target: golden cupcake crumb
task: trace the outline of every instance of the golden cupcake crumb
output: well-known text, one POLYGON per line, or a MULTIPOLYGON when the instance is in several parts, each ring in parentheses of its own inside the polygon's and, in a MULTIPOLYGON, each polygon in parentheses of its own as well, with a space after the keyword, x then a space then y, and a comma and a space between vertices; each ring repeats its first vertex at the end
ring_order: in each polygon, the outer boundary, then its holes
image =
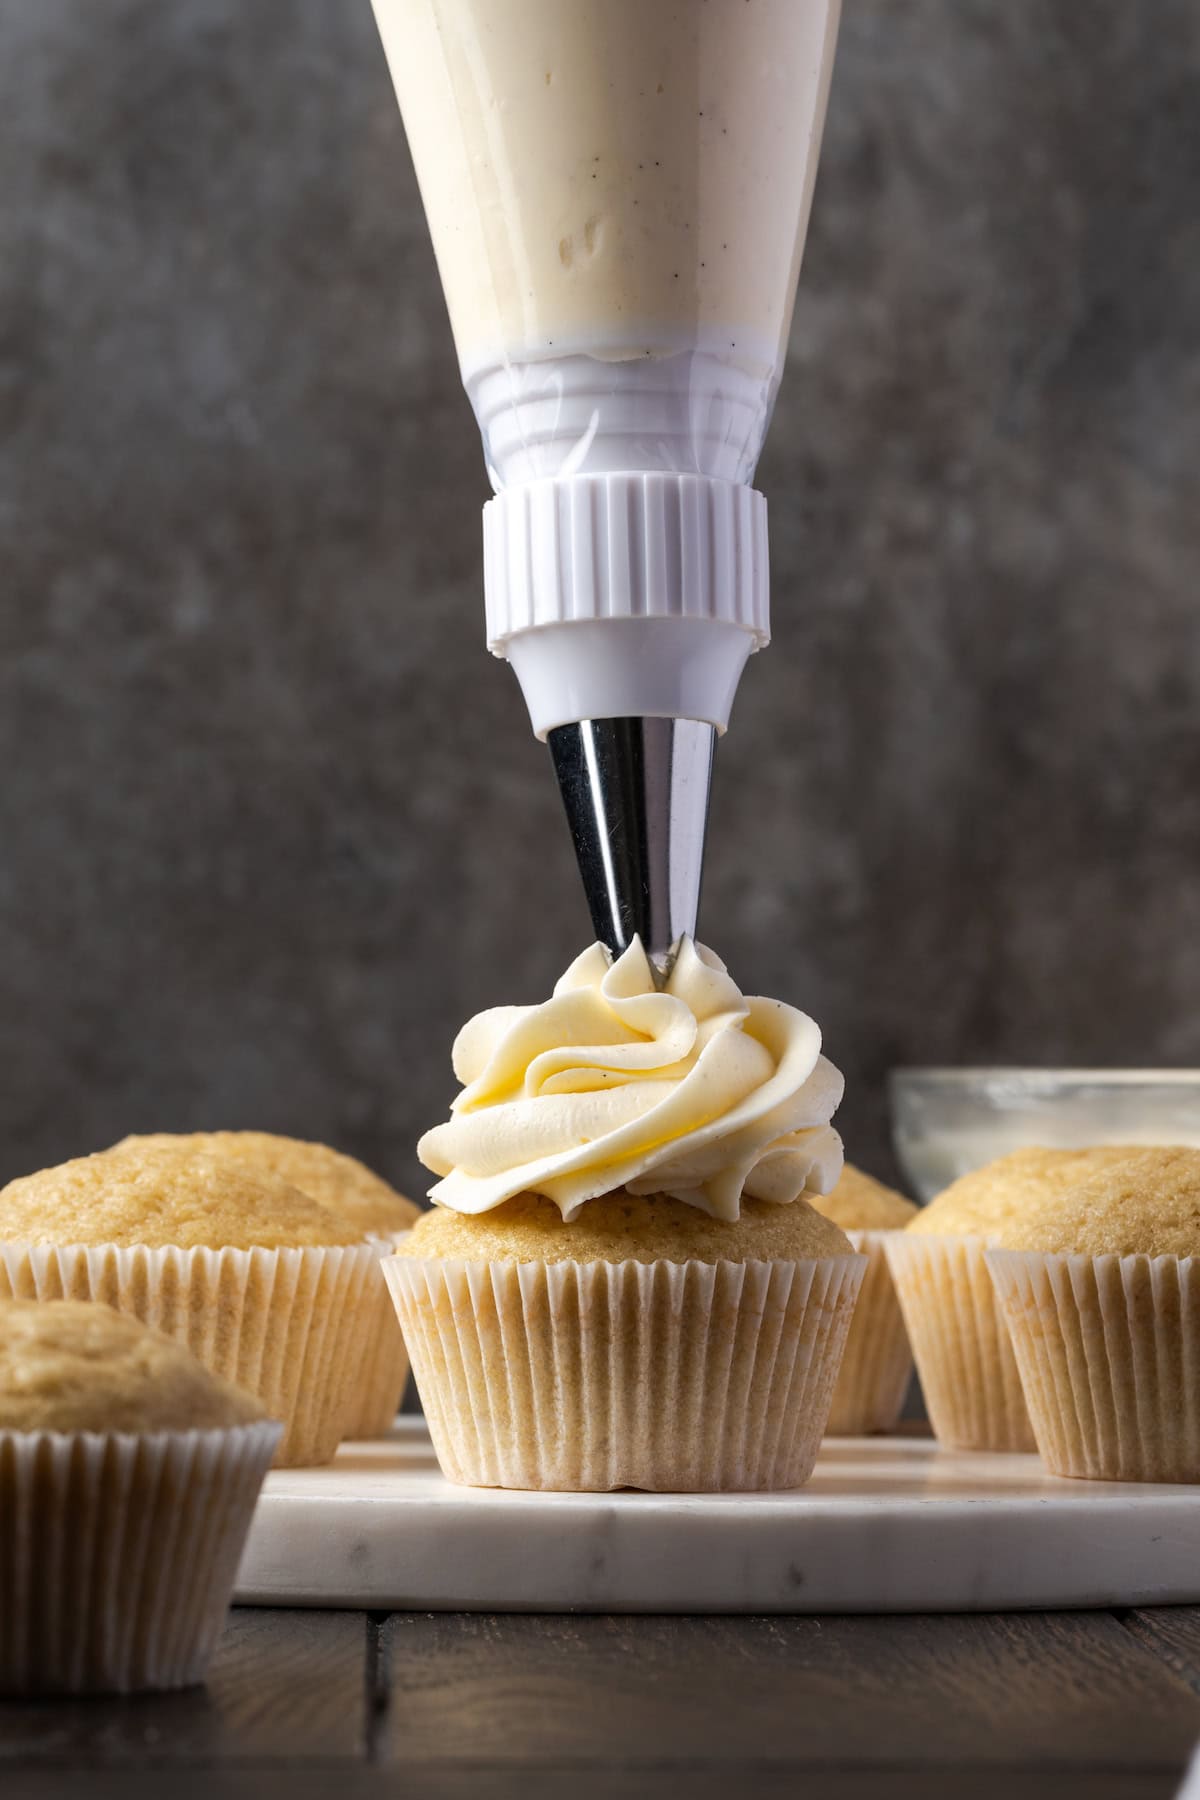
POLYGON ((819 1212, 845 1230, 887 1230, 904 1228, 919 1209, 901 1194, 847 1162, 837 1183, 829 1195, 811 1195, 811 1204, 819 1212))
POLYGON ((0 1191, 0 1241, 62 1246, 76 1244, 192 1248, 299 1248, 353 1244, 362 1236, 357 1227, 287 1182, 253 1172, 233 1162, 156 1145, 133 1145, 70 1161, 13 1181, 0 1191))
POLYGON ((744 1198, 738 1222, 717 1221, 693 1206, 667 1196, 635 1196, 620 1190, 588 1202, 573 1221, 565 1224, 555 1203, 539 1195, 525 1193, 488 1212, 469 1216, 439 1207, 423 1215, 399 1251, 406 1256, 518 1262, 652 1262, 793 1260, 853 1254, 845 1233, 802 1201, 783 1206, 744 1198))
POLYGON ((393 1234, 409 1229, 420 1215, 420 1209, 359 1161, 324 1144, 259 1131, 216 1131, 175 1135, 166 1133, 127 1137, 115 1148, 120 1151, 141 1147, 174 1149, 227 1159, 254 1172, 270 1175, 293 1186, 357 1226, 361 1234, 393 1234))
POLYGON ((1200 1150, 1178 1146, 1125 1152, 1123 1158, 1089 1170, 1076 1171, 1072 1181, 1056 1190, 1039 1193, 999 1230, 994 1241, 999 1247, 1047 1254, 1200 1256, 1200 1150))
POLYGON ((0 1431, 133 1433, 228 1428, 265 1419, 266 1414, 249 1395, 205 1370, 187 1350, 168 1337, 105 1305, 72 1301, 0 1301, 0 1431))
POLYGON ((1041 1198, 1057 1194, 1106 1164, 1125 1160, 1138 1152, 1127 1146, 1099 1146, 1076 1151, 1027 1146, 960 1177, 917 1214, 906 1229, 917 1235, 971 1236, 995 1243, 1010 1224, 1041 1198))

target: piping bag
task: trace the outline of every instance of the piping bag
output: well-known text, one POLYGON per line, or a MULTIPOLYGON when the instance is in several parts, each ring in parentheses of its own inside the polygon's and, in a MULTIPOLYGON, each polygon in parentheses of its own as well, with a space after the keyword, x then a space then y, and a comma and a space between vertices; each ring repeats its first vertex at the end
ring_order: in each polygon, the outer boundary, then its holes
POLYGON ((596 935, 616 956, 639 934, 661 980, 682 934, 695 934, 714 750, 748 656, 769 643, 767 505, 752 483, 781 374, 816 171, 838 23, 839 0, 374 0, 442 277, 465 387, 478 421, 494 495, 483 511, 487 648, 511 664, 558 778, 596 935))

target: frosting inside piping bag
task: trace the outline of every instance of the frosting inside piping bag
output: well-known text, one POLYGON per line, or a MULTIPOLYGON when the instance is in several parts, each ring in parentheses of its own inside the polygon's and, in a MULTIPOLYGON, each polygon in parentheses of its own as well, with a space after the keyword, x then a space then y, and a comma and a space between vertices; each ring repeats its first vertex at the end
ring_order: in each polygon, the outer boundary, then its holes
POLYGON ((543 1005, 493 1008, 468 1021, 453 1046, 454 1071, 463 1086, 448 1121, 423 1135, 417 1150, 422 1162, 441 1178, 429 1192, 435 1202, 468 1215, 484 1212, 525 1191, 545 1195, 569 1222, 586 1202, 623 1186, 636 1194, 667 1194, 722 1220, 737 1220, 742 1196, 783 1204, 833 1188, 842 1167, 842 1143, 829 1123, 843 1093, 843 1077, 821 1053, 821 1031, 809 1016, 779 1001, 743 995, 713 952, 684 938, 665 988, 659 991, 642 944, 636 939, 615 962, 598 943, 573 962, 543 1005))

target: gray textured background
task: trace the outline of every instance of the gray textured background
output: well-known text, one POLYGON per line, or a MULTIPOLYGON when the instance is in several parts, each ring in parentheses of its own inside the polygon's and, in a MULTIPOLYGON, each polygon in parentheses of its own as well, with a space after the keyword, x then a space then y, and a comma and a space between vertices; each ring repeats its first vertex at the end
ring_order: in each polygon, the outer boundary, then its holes
MULTIPOLYGON (((0 0, 0 1175, 88 1149, 130 1129, 254 1124, 330 1138, 416 1189, 415 1137, 448 1103, 452 1030, 480 1004, 538 997, 586 937, 586 916, 544 751, 531 738, 513 677, 483 653, 477 511, 486 489, 401 129, 366 0, 0 0)), ((719 762, 703 929, 745 987, 790 998, 815 1013, 850 1084, 842 1120, 852 1153, 887 1170, 883 1075, 896 1061, 1200 1062, 1200 938, 1197 600, 1200 535, 1200 14, 1193 0, 849 0, 786 384, 760 477, 773 505, 775 647, 751 664, 719 762)))

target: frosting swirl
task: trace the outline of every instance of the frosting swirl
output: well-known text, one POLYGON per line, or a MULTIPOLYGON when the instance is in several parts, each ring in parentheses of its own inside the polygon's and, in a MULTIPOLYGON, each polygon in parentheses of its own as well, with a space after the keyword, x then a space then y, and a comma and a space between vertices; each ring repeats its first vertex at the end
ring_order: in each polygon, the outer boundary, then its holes
POLYGON ((842 1167, 842 1143, 829 1122, 844 1092, 842 1075, 820 1053, 821 1033, 809 1016, 776 1000, 743 996, 717 956, 684 938, 663 991, 637 939, 614 963, 598 943, 577 958, 542 1005, 490 1009, 469 1021, 455 1041, 452 1065, 463 1086, 448 1121, 423 1135, 417 1154, 440 1179, 429 1193, 434 1202, 466 1214, 486 1212, 524 1191, 545 1195, 569 1222, 587 1201, 623 1186, 635 1194, 667 1194, 722 1220, 737 1220, 742 1196, 783 1204, 833 1188, 842 1167))

